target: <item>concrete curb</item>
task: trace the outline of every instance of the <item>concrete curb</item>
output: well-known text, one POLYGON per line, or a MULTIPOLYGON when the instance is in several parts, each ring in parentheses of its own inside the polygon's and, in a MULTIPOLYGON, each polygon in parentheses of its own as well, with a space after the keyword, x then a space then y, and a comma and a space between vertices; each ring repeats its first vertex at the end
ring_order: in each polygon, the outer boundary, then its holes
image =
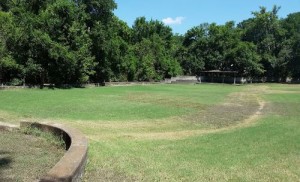
POLYGON ((20 128, 16 125, 9 124, 0 122, 0 131, 12 131, 18 129, 20 128))
POLYGON ((50 132, 61 137, 64 141, 66 145, 67 152, 65 154, 55 166, 43 177, 37 181, 42 182, 77 182, 81 181, 84 173, 84 169, 87 161, 88 143, 87 139, 83 135, 82 133, 74 129, 61 124, 40 123, 24 122, 20 122, 20 128, 32 127, 40 129, 46 132, 50 132))

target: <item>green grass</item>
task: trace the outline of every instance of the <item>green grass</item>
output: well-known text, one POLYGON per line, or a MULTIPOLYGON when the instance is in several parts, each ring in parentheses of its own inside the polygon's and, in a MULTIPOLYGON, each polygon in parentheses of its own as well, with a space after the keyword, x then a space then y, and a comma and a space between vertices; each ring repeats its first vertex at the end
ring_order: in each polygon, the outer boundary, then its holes
POLYGON ((44 139, 47 143, 51 145, 56 146, 59 148, 65 149, 66 147, 66 145, 62 137, 63 136, 59 136, 52 134, 54 133, 46 132, 45 132, 37 128, 31 127, 21 128, 21 132, 27 135, 31 135, 35 137, 39 137, 44 139))
POLYGON ((89 139, 89 160, 86 170, 85 181, 300 181, 300 122, 299 118, 300 102, 300 85, 265 84, 238 86, 215 84, 202 84, 200 85, 157 85, 60 90, 20 90, 0 92, 0 119, 15 122, 22 119, 29 119, 35 121, 43 121, 62 122, 77 128, 83 132, 89 139), (264 106, 262 110, 258 110, 260 106, 264 106))
POLYGON ((90 149, 91 159, 94 163, 91 172, 98 173, 99 168, 112 168, 111 170, 122 172, 140 180, 151 181, 155 180, 170 181, 205 181, 209 180, 218 181, 230 180, 243 181, 298 181, 300 176, 299 164, 300 160, 300 140, 299 123, 282 123, 282 118, 274 118, 270 117, 264 119, 260 125, 228 133, 212 134, 200 137, 193 137, 183 140, 167 141, 163 140, 159 141, 129 141, 125 139, 116 141, 112 144, 109 142, 93 142, 90 149))
POLYGON ((229 93, 233 90, 239 90, 239 87, 234 88, 227 86, 223 86, 222 89, 214 85, 203 87, 196 85, 177 86, 161 85, 155 86, 114 87, 86 89, 56 90, 37 90, 39 89, 26 90, 2 91, 0 95, 0 109, 4 111, 11 112, 19 116, 30 118, 30 117, 63 119, 82 120, 96 120, 115 121, 153 119, 162 118, 173 116, 181 115, 187 112, 194 112, 195 108, 176 106, 173 101, 175 98, 177 103, 186 102, 192 102, 199 103, 204 106, 218 102, 225 95, 229 93), (156 99, 166 99, 167 102, 158 104, 152 101, 156 99), (141 100, 131 99, 134 97, 141 100))

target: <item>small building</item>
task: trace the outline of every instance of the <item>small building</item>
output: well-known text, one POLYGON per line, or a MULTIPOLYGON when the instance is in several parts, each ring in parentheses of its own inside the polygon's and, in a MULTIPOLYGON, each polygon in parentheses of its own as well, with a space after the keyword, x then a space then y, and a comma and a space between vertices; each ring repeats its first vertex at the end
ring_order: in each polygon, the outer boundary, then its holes
POLYGON ((165 83, 173 83, 171 84, 180 83, 197 83, 199 82, 197 76, 175 76, 177 77, 173 77, 170 79, 165 79, 165 83))
POLYGON ((198 77, 198 81, 201 83, 202 82, 221 83, 234 83, 232 84, 241 83, 245 83, 246 81, 247 80, 242 77, 237 77, 237 75, 238 71, 230 71, 214 70, 211 70, 207 71, 202 71, 198 77))
POLYGON ((197 76, 181 76, 173 77, 170 79, 165 79, 165 82, 168 83, 200 83, 204 82, 213 83, 226 83, 239 84, 243 84, 247 82, 247 79, 242 77, 237 77, 238 71, 227 71, 215 70, 211 70, 209 71, 203 71, 197 76))

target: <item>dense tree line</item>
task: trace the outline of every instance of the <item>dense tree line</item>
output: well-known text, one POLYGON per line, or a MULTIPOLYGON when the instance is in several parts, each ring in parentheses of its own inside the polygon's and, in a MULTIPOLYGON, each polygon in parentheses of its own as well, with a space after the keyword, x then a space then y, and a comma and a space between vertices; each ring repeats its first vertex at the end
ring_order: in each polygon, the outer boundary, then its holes
POLYGON ((272 10, 268 11, 262 6, 259 11, 253 13, 253 17, 236 25, 232 22, 228 22, 224 25, 208 24, 203 24, 193 28, 184 35, 183 42, 181 49, 178 53, 178 57, 185 74, 196 74, 203 70, 237 70, 241 76, 254 77, 267 77, 277 81, 283 81, 288 77, 299 78, 299 65, 300 61, 299 56, 300 13, 291 14, 285 19, 279 19, 277 15, 279 8, 275 6, 272 10))
POLYGON ((46 83, 61 84, 78 84, 92 82, 117 81, 158 81, 168 77, 184 74, 189 75, 197 75, 204 70, 237 70, 241 76, 254 77, 269 77, 282 82, 286 77, 300 78, 300 13, 294 13, 283 19, 279 19, 277 15, 279 8, 275 6, 270 12, 263 7, 258 11, 253 13, 253 17, 238 24, 230 21, 224 25, 210 24, 202 24, 191 29, 184 35, 174 35, 171 28, 156 20, 147 20, 143 17, 138 17, 131 28, 112 13, 117 6, 113 0, 1 0, 0 5, 0 82, 8 84, 33 84, 37 85, 46 83))

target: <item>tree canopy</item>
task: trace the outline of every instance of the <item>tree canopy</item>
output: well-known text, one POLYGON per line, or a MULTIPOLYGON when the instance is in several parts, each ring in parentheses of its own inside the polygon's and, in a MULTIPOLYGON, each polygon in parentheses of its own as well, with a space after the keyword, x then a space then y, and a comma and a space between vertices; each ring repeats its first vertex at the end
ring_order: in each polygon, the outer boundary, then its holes
POLYGON ((300 13, 294 13, 283 19, 279 19, 277 14, 280 8, 276 6, 270 11, 263 7, 252 13, 253 17, 236 24, 230 21, 223 25, 203 23, 190 29, 183 35, 173 34, 172 29, 158 20, 148 20, 144 17, 138 17, 131 27, 114 15, 113 10, 118 7, 113 0, 4 0, 0 2, 0 82, 13 85, 24 84, 41 85, 45 83, 51 83, 56 85, 67 84, 79 84, 91 82, 118 81, 157 81, 177 75, 198 75, 201 71, 208 70, 238 71, 239 75, 249 77, 269 77, 277 81, 283 81, 288 77, 298 79, 300 75, 300 13))

